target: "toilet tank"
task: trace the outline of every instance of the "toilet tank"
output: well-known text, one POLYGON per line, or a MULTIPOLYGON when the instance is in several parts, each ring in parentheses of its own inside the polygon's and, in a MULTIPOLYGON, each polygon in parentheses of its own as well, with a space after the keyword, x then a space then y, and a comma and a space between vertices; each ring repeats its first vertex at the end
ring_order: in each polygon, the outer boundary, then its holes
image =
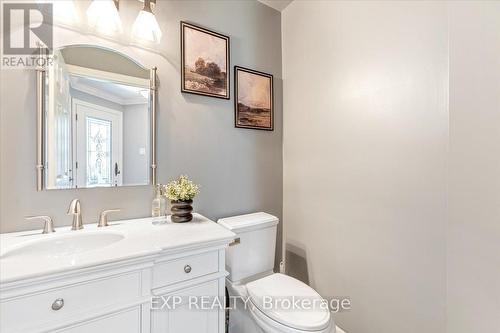
POLYGON ((226 269, 229 273, 228 280, 235 282, 259 274, 272 271, 274 267, 277 225, 279 221, 277 217, 263 212, 248 214, 219 219, 218 223, 236 234, 239 239, 235 245, 229 246, 226 250, 226 269))

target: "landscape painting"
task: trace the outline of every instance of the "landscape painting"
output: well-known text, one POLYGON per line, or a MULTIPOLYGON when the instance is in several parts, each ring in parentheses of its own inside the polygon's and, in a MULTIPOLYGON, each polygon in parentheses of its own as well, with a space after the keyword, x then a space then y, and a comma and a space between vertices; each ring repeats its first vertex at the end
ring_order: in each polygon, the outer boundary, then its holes
POLYGON ((229 37, 208 30, 185 22, 181 22, 181 50, 182 84, 181 91, 184 92, 198 94, 220 98, 229 99, 230 95, 228 71, 229 61, 229 37))
POLYGON ((235 66, 235 127, 268 130, 273 130, 274 126, 273 121, 274 114, 273 105, 273 76, 268 74, 237 66, 235 66))

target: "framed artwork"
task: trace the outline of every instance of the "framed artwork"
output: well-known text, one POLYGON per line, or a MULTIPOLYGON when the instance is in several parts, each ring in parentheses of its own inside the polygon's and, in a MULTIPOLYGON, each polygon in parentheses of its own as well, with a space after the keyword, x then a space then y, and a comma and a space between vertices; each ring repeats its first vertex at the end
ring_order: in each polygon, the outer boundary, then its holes
POLYGON ((242 67, 234 66, 235 90, 235 127, 265 130, 273 131, 274 127, 274 116, 273 75, 242 67))
POLYGON ((181 22, 181 92, 190 93, 220 98, 226 99, 230 99, 229 76, 229 37, 185 22, 181 22))

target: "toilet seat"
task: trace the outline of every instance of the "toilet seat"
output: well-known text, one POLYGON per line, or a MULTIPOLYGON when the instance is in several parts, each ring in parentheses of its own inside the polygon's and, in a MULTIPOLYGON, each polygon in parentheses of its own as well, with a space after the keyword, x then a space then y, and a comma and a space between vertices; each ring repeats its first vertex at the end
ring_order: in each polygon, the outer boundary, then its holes
POLYGON ((257 324, 264 332, 269 333, 336 333, 336 326, 334 325, 332 320, 325 329, 312 331, 298 330, 291 327, 287 326, 272 319, 265 314, 261 311, 250 301, 249 311, 252 317, 257 324))
POLYGON ((300 281, 286 275, 276 273, 248 283, 246 287, 250 300, 250 311, 257 322, 267 330, 273 330, 270 332, 284 332, 289 333, 310 332, 315 332, 319 333, 331 331, 331 316, 325 300, 313 289, 300 281))

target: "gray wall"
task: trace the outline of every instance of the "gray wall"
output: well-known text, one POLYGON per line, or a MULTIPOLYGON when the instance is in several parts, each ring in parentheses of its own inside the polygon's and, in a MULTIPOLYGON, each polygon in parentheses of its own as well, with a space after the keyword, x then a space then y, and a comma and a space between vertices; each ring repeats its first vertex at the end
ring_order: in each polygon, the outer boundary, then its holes
POLYGON ((149 182, 150 170, 150 158, 149 154, 150 140, 150 121, 148 104, 124 105, 123 120, 123 170, 122 172, 124 184, 143 184, 149 182), (142 148, 146 148, 146 154, 142 155, 139 153, 142 148))
MULTIPOLYGON (((353 309, 334 316, 340 327, 351 333, 441 333, 445 331, 446 267, 447 164, 448 124, 447 93, 448 68, 446 8, 444 2, 322 1, 294 1, 283 11, 284 116, 284 210, 285 232, 289 250, 306 259, 306 267, 310 284, 326 297, 350 297, 353 309)), ((290 265, 303 263, 295 257, 290 265)))
MULTIPOLYGON (((163 32, 162 44, 157 47, 158 54, 116 44, 116 48, 128 53, 147 66, 157 66, 160 83, 159 95, 158 146, 159 181, 164 183, 180 174, 187 174, 201 186, 201 193, 195 202, 195 209, 213 219, 231 215, 256 211, 266 211, 281 217, 282 205, 282 94, 281 71, 281 22, 280 13, 256 1, 159 1, 155 11, 163 32), (189 21, 231 36, 231 101, 180 93, 180 20, 189 21), (239 129, 234 128, 233 101, 234 97, 232 71, 233 65, 241 65, 273 74, 275 79, 275 132, 239 129)), ((24 221, 24 215, 47 214, 54 216, 56 226, 71 224, 71 218, 65 214, 71 198, 81 198, 85 223, 96 221, 99 211, 108 208, 122 207, 123 211, 112 218, 128 218, 149 216, 153 192, 151 186, 118 188, 66 190, 35 192, 35 75, 33 71, 15 70, 2 70, 0 101, 1 111, 0 232, 40 228, 41 224, 24 221)), ((56 43, 101 43, 109 47, 113 42, 89 36, 81 36, 71 31, 56 28, 55 37, 56 43)), ((130 34, 130 28, 141 7, 141 2, 135 1, 120 1, 120 13, 126 34, 130 34)), ((83 18, 88 1, 75 1, 83 18)))

